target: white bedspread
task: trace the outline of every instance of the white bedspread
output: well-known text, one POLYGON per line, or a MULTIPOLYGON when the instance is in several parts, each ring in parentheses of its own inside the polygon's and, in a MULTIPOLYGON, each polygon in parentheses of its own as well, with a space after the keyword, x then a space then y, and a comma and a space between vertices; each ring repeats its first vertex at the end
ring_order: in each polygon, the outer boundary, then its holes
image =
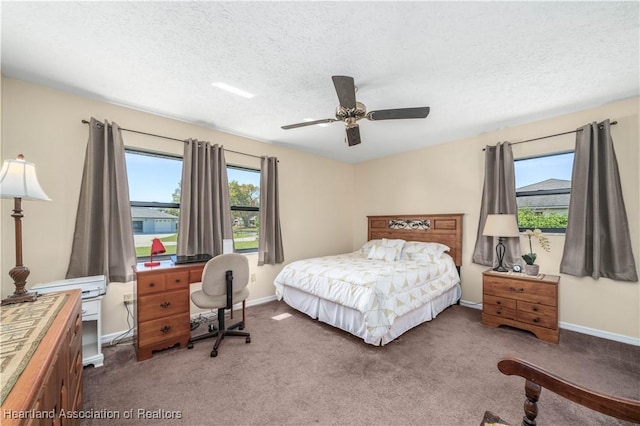
POLYGON ((278 300, 282 299, 284 285, 296 288, 324 299, 358 310, 364 316, 368 334, 374 338, 386 334, 397 317, 417 308, 461 282, 452 258, 446 254, 437 262, 402 260, 391 262, 380 260, 369 260, 362 252, 357 251, 352 253, 334 256, 328 256, 297 261, 288 265, 279 273, 274 282, 278 300))

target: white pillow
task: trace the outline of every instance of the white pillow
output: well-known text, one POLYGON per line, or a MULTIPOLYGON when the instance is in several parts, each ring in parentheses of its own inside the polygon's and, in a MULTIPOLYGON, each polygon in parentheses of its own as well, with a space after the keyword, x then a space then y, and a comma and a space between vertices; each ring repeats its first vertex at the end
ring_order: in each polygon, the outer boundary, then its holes
POLYGON ((411 241, 405 243, 400 255, 400 259, 413 260, 422 260, 433 261, 442 257, 444 253, 450 250, 450 248, 444 244, 432 242, 419 242, 411 241))
POLYGON ((364 255, 368 255, 374 245, 382 245, 382 239, 373 239, 363 244, 359 251, 364 255))
POLYGON ((371 260, 375 259, 376 260, 383 260, 389 262, 394 262, 399 255, 400 251, 397 247, 387 247, 380 245, 373 245, 369 253, 367 258, 371 260))

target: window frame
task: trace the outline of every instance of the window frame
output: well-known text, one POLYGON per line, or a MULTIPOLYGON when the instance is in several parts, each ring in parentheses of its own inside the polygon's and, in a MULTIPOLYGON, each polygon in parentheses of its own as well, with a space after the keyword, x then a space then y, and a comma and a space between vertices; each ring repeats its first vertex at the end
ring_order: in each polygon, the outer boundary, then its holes
MULTIPOLYGON (((237 206, 231 205, 230 208, 232 215, 234 211, 249 212, 256 212, 259 216, 260 207, 246 206, 237 206)), ((231 164, 227 164, 227 170, 231 168, 233 169, 246 171, 253 172, 257 172, 259 177, 261 177, 261 171, 260 169, 244 166, 240 166, 231 164)), ((235 249, 235 240, 234 242, 234 252, 244 254, 257 253, 259 248, 235 249)))
MULTIPOLYGON (((132 147, 125 147, 125 154, 127 153, 179 160, 183 162, 184 160, 182 155, 160 152, 132 147)), ((180 210, 180 203, 176 203, 143 201, 135 201, 130 199, 130 207, 166 208, 174 208, 180 210)), ((250 212, 255 212, 259 215, 260 208, 251 206, 237 206, 231 205, 230 208, 232 215, 234 211, 250 212)), ((261 170, 256 168, 231 164, 227 164, 225 169, 234 169, 258 173, 259 179, 261 175, 261 170)), ((244 254, 257 253, 259 248, 236 249, 234 240, 234 252, 244 254)), ((167 260, 171 259, 171 254, 155 255, 153 259, 163 260, 167 260)), ((136 257, 137 262, 144 262, 149 260, 151 256, 136 257)))
MULTIPOLYGON (((518 197, 553 195, 558 195, 569 194, 570 199, 571 187, 569 188, 563 188, 546 190, 526 191, 515 191, 516 199, 516 205, 518 197)), ((516 162, 519 161, 537 159, 548 157, 552 157, 567 154, 575 154, 575 149, 571 149, 562 151, 539 155, 534 155, 518 158, 514 158, 514 167, 516 162)), ((550 234, 566 234, 566 227, 564 228, 539 228, 542 232, 550 234)), ((527 227, 522 227, 518 223, 519 231, 523 232, 531 228, 527 227)), ((571 174, 571 186, 573 182, 573 174, 571 174)))
MULTIPOLYGON (((183 156, 175 154, 166 153, 125 146, 125 153, 131 153, 141 155, 145 155, 153 157, 166 158, 183 161, 183 156)), ((130 200, 130 207, 168 208, 175 208, 180 210, 180 203, 154 202, 136 201, 130 200)), ((171 254, 154 255, 153 257, 157 260, 170 260, 173 255, 171 254)), ((136 258, 137 263, 150 261, 150 256, 141 256, 136 258)))

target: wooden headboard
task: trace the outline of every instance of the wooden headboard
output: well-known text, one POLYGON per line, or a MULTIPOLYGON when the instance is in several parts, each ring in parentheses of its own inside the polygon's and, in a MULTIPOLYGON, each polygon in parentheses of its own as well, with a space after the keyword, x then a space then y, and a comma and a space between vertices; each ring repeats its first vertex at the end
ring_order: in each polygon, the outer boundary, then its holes
POLYGON ((403 239, 407 241, 436 242, 444 244, 450 247, 450 254, 457 266, 462 266, 462 220, 463 214, 422 214, 418 215, 400 215, 368 216, 368 240, 385 238, 390 239, 403 239))

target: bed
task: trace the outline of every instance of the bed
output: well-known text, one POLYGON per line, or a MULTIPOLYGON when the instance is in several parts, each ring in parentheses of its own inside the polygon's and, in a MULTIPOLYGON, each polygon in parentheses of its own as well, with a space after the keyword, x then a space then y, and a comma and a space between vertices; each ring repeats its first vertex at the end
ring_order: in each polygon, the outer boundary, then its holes
POLYGON ((323 322, 346 331, 373 345, 385 345, 415 326, 431 320, 448 307, 458 302, 461 294, 459 273, 462 259, 462 214, 439 214, 435 215, 414 215, 368 216, 368 241, 359 249, 351 253, 307 259, 293 262, 284 267, 274 281, 277 297, 295 309, 323 322))

